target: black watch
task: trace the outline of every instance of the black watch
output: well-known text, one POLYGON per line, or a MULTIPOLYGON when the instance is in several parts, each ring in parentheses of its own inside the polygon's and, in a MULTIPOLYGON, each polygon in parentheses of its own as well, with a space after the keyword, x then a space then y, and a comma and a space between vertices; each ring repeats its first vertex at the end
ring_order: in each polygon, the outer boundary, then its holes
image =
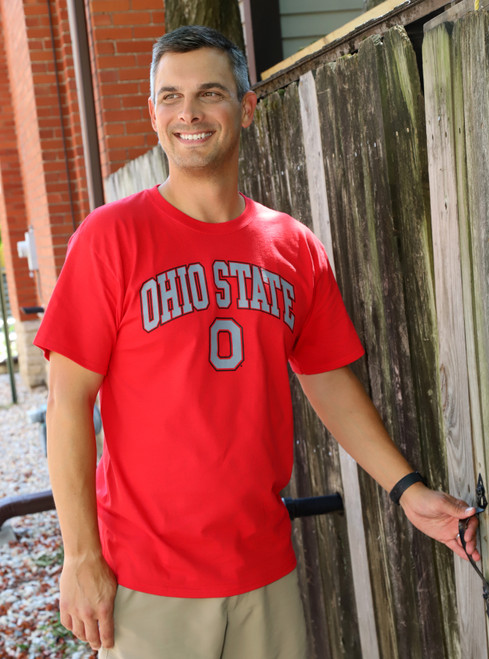
POLYGON ((401 496, 405 491, 408 488, 412 485, 418 482, 421 482, 426 485, 424 478, 416 471, 406 475, 400 479, 392 489, 389 495, 391 499, 395 504, 399 505, 401 496))

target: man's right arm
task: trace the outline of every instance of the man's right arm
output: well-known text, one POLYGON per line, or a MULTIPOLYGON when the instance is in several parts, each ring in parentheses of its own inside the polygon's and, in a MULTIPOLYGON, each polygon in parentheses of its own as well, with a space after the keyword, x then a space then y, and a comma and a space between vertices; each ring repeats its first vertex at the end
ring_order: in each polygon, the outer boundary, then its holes
POLYGON ((49 393, 47 415, 48 445, 48 460, 51 482, 64 544, 64 563, 60 583, 60 601, 61 623, 80 639, 89 642, 93 649, 113 647, 113 604, 117 584, 113 573, 103 558, 98 528, 95 491, 96 445, 93 423, 93 406, 104 376, 86 369, 69 359, 57 353, 51 353, 50 360, 49 393))

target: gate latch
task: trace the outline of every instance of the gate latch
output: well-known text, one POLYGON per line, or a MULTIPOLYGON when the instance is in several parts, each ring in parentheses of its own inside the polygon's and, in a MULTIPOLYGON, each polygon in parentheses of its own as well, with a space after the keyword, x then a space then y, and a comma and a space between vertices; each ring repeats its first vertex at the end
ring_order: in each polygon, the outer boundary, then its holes
MULTIPOLYGON (((468 523, 469 519, 459 520, 459 531, 461 543, 469 561, 483 582, 483 597, 485 601, 486 614, 489 618, 489 584, 473 559, 471 555, 469 555, 466 549, 466 545, 464 536, 468 523)), ((487 500, 482 475, 479 473, 476 489, 476 515, 483 513, 487 506, 487 500)))

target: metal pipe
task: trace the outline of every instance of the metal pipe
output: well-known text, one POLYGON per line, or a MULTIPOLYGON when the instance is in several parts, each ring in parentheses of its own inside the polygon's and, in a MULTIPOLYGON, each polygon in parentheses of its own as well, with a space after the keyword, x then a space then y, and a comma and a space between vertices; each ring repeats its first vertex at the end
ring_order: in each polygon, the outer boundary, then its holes
POLYGON ((104 204, 104 195, 100 161, 100 156, 92 78, 87 32, 87 25, 85 11, 85 2, 81 0, 68 0, 67 4, 71 38, 72 42, 75 74, 80 115, 89 201, 91 210, 104 204))
POLYGON ((0 499, 0 529, 5 521, 13 517, 42 512, 55 509, 54 499, 51 490, 47 490, 41 492, 23 495, 8 497, 0 499))

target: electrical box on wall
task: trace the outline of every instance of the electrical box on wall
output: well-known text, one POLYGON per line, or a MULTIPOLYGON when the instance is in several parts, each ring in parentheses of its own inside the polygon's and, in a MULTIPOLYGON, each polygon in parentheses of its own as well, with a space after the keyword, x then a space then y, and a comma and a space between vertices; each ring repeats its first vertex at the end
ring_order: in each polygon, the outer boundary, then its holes
POLYGON ((28 263, 29 269, 31 272, 39 270, 38 263, 37 254, 34 235, 34 230, 31 226, 28 231, 24 234, 25 240, 17 243, 18 256, 22 258, 28 258, 28 263))

